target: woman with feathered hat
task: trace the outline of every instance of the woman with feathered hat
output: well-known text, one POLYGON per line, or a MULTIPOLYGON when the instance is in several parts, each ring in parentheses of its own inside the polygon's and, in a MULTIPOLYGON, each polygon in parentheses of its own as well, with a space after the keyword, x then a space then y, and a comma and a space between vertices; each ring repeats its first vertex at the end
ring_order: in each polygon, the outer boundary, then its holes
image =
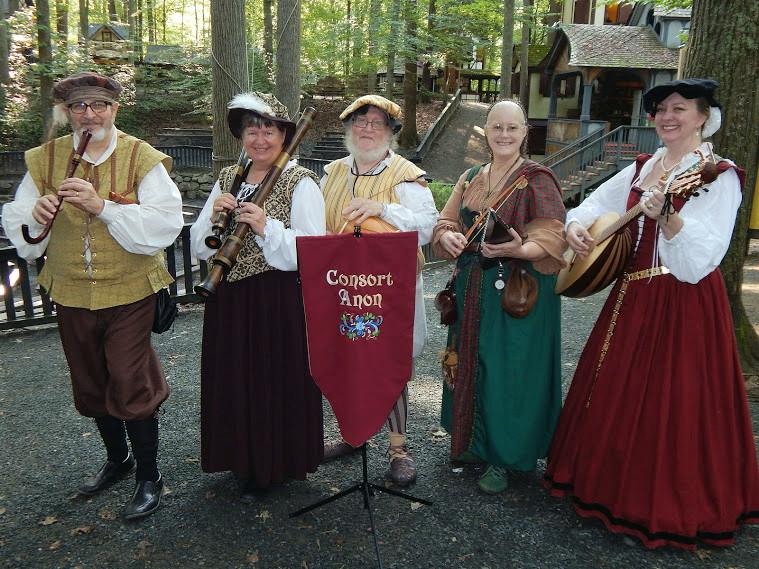
POLYGON ((324 202, 314 173, 289 161, 262 209, 249 201, 296 130, 285 106, 270 94, 248 93, 235 96, 229 104, 228 123, 231 132, 240 139, 249 158, 243 174, 244 181, 235 197, 230 192, 235 174, 235 166, 223 169, 191 233, 193 254, 206 260, 216 253, 203 242, 211 232, 211 218, 222 210, 234 215, 225 235, 233 232, 237 222, 249 223, 251 230, 246 236, 236 262, 214 296, 206 300, 201 363, 201 465, 205 472, 231 471, 243 484, 243 501, 253 501, 258 491, 290 479, 305 479, 307 473, 315 471, 322 458, 323 425, 321 395, 308 372, 304 315, 297 274, 296 236, 325 234, 324 202))

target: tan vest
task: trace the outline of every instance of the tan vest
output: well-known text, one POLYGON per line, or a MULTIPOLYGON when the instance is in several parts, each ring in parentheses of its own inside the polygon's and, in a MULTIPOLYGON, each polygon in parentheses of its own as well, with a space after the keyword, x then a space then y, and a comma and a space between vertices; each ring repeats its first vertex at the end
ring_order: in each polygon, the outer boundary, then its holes
MULTIPOLYGON (((400 203, 395 191, 396 186, 405 182, 415 182, 427 186, 423 176, 425 172, 409 161, 399 155, 395 155, 386 168, 375 175, 361 176, 356 177, 350 174, 350 162, 346 163, 345 159, 341 159, 328 164, 324 169, 327 176, 323 190, 326 212, 326 226, 328 233, 342 233, 347 223, 341 212, 354 197, 370 199, 385 204, 400 203)), ((420 247, 417 252, 417 271, 422 270, 425 260, 420 247)))
MULTIPOLYGON (((95 216, 86 213, 64 202, 51 229, 44 267, 38 278, 39 284, 45 288, 53 300, 61 305, 96 310, 132 303, 147 297, 173 281, 165 266, 163 250, 151 256, 127 252, 110 234, 106 225, 95 216), (87 243, 91 254, 86 254, 87 243)), ((83 160, 73 175, 90 180, 101 198, 108 199, 110 190, 139 203, 138 186, 145 175, 161 161, 170 171, 172 159, 138 139, 117 131, 117 145, 112 155, 102 164, 95 166, 83 160)), ((29 172, 37 187, 44 194, 55 193, 66 174, 73 151, 72 135, 67 135, 25 152, 25 159, 29 172)))
MULTIPOLYGON (((293 194, 296 186, 304 178, 310 178, 318 185, 318 179, 313 172, 300 166, 294 166, 282 172, 272 191, 266 199, 264 207, 267 217, 281 221, 286 229, 291 227, 290 219, 293 194)), ((256 243, 254 232, 250 231, 246 235, 236 261, 226 278, 228 282, 233 282, 268 271, 276 269, 267 263, 261 247, 256 243)), ((230 192, 235 173, 236 166, 229 166, 220 172, 219 181, 222 192, 230 192)), ((236 223, 231 220, 224 234, 224 238, 235 230, 236 223)))

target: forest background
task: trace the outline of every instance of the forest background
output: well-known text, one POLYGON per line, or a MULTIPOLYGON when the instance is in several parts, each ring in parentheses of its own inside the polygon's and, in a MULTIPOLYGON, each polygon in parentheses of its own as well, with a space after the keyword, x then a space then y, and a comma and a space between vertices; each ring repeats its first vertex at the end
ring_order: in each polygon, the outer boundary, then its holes
MULTIPOLYGON (((25 149, 38 143, 45 135, 45 118, 52 103, 47 89, 55 79, 80 70, 94 70, 117 77, 127 88, 118 119, 121 129, 146 138, 162 126, 210 126, 213 122, 212 85, 212 26, 224 27, 243 38, 243 43, 229 46, 237 52, 232 56, 244 65, 245 88, 271 92, 275 90, 277 58, 287 59, 286 46, 280 40, 287 24, 277 12, 283 12, 288 20, 300 16, 299 44, 300 86, 286 86, 307 95, 325 77, 338 78, 354 94, 377 91, 376 71, 399 68, 406 60, 420 66, 422 75, 469 63, 477 52, 488 70, 501 70, 505 3, 493 0, 454 1, 450 0, 311 0, 307 2, 288 0, 217 1, 203 0, 0 0, 0 13, 6 16, 0 27, 0 150, 25 149), (100 64, 93 62, 88 26, 115 22, 130 30, 128 60, 100 64), (221 7, 234 21, 212 22, 212 12, 221 7), (245 11, 236 13, 236 4, 245 11)), ((531 29, 532 43, 544 43, 548 28, 558 19, 561 1, 512 2, 507 3, 513 32, 511 43, 521 41, 523 19, 531 29)), ((444 98, 452 86, 441 80, 436 92, 420 91, 421 101, 444 98)), ((394 98, 404 95, 399 85, 389 94, 386 85, 381 90, 394 98)))

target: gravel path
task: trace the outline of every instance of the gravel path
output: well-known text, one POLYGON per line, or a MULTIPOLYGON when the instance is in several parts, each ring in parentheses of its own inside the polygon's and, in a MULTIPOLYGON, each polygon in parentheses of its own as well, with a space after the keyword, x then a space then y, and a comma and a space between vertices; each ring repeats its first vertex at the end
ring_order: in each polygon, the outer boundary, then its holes
MULTIPOLYGON (((323 466, 305 482, 293 482, 273 491, 253 505, 240 505, 236 485, 229 474, 204 475, 199 468, 199 360, 202 318, 201 308, 187 307, 172 331, 154 339, 174 389, 161 424, 161 468, 169 488, 158 513, 138 523, 124 523, 118 516, 133 487, 128 480, 89 500, 76 497, 74 490, 83 477, 98 467, 104 458, 94 423, 77 415, 72 405, 67 369, 55 327, 0 334, 0 568, 145 568, 191 567, 321 569, 355 569, 376 567, 368 520, 357 493, 294 520, 287 514, 358 481, 361 459, 357 456, 323 466)), ((602 529, 599 523, 579 520, 565 501, 550 498, 538 483, 542 470, 514 481, 510 490, 493 498, 477 491, 478 467, 455 468, 447 462, 449 438, 438 430, 440 384, 436 354, 443 346, 445 329, 438 324, 431 300, 449 275, 451 268, 447 263, 425 269, 431 338, 411 387, 410 442, 420 476, 411 493, 435 501, 433 506, 416 507, 405 500, 382 494, 372 501, 385 568, 434 569, 607 568, 755 568, 759 543, 759 527, 742 530, 736 546, 726 550, 703 549, 694 554, 667 550, 650 552, 602 529)), ((603 294, 584 300, 563 301, 564 386, 570 381, 579 353, 603 301, 603 294)), ((379 483, 384 472, 386 436, 383 432, 370 443, 370 479, 379 483)), ((327 413, 327 431, 335 433, 334 419, 327 413)), ((759 402, 751 403, 755 419, 759 419, 759 402)), ((759 274, 755 257, 751 274, 759 274)))

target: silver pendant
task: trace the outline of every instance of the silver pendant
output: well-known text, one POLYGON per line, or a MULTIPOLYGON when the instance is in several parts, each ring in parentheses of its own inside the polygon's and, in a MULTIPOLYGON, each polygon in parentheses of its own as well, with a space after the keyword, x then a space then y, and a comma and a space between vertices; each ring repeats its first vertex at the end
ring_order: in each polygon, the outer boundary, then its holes
POLYGON ((502 278, 498 277, 494 282, 493 285, 496 290, 501 291, 505 288, 505 282, 502 278))

